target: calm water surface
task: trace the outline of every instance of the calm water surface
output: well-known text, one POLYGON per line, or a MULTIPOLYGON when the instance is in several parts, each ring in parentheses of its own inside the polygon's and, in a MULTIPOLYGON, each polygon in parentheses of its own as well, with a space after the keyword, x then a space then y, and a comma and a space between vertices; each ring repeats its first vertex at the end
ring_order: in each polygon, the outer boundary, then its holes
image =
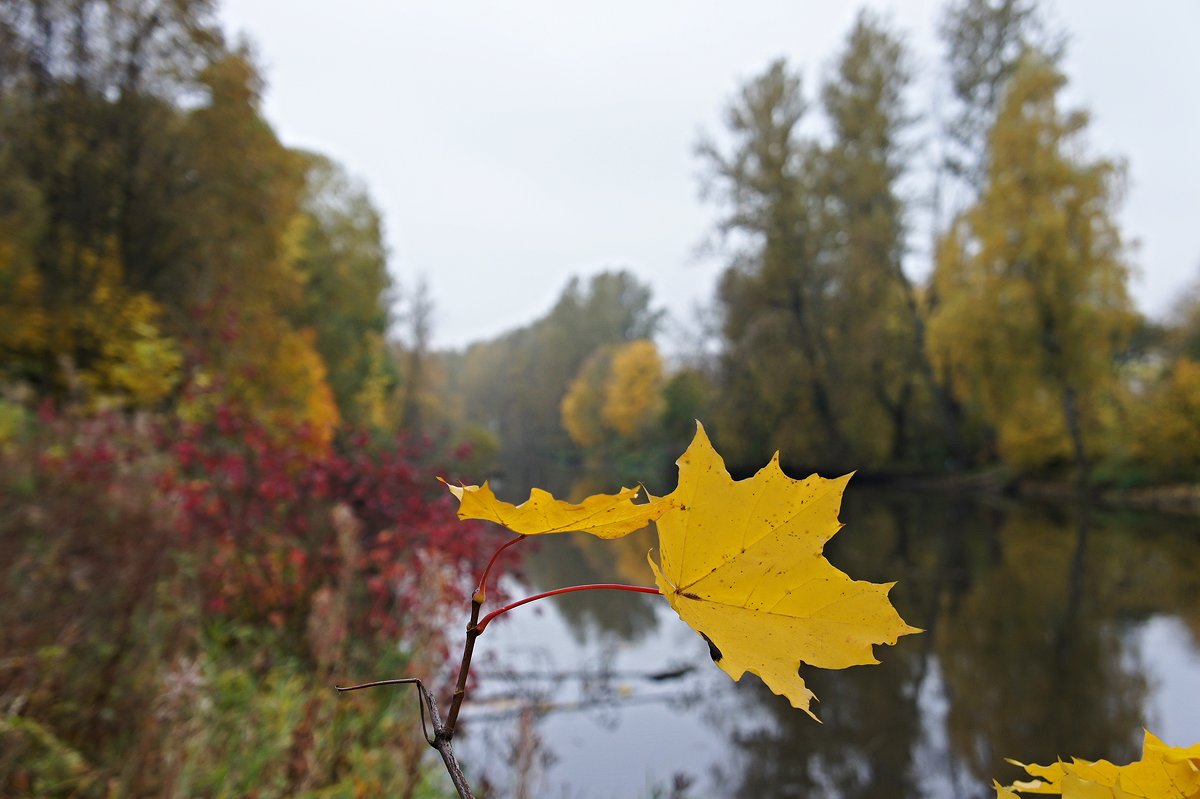
MULTIPOLYGON (((850 485, 841 517, 847 526, 826 549, 831 561, 857 579, 898 582, 890 597, 905 619, 927 631, 875 651, 882 665, 831 671, 805 668, 806 681, 819 697, 819 725, 748 675, 735 684, 710 661, 706 644, 658 597, 612 592, 582 592, 523 607, 488 629, 476 650, 480 686, 463 707, 467 725, 461 748, 469 775, 486 778, 503 795, 581 799, 670 796, 672 784, 688 784, 687 797, 930 797, 937 799, 989 797, 992 777, 1008 782, 1019 775, 1003 758, 1042 762, 1069 755, 1125 761, 1138 757, 1144 726, 1176 746, 1200 742, 1200 520, 856 488, 850 485)), ((544 541, 528 550, 517 595, 586 582, 654 583, 645 561, 654 536, 638 534, 610 543, 575 534, 544 541)))

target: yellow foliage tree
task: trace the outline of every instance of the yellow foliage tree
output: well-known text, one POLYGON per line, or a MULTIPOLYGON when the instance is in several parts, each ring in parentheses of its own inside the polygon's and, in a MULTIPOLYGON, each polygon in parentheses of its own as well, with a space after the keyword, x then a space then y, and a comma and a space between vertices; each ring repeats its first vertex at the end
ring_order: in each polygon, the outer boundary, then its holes
POLYGON ((662 411, 663 363, 655 345, 649 339, 639 339, 621 347, 614 353, 605 391, 602 418, 611 429, 626 439, 637 439, 662 411))
POLYGON ((0 217, 0 350, 11 368, 14 358, 33 357, 44 347, 48 333, 48 317, 41 303, 43 282, 33 263, 30 244, 20 233, 28 230, 25 220, 15 214, 0 217))
POLYGON ((661 357, 652 341, 639 339, 619 346, 598 348, 584 363, 568 388, 561 404, 562 422, 574 442, 584 447, 595 447, 611 436, 630 441, 637 441, 660 416, 663 408, 664 369, 661 357))
POLYGON ((602 416, 605 393, 605 385, 611 365, 612 347, 601 347, 592 353, 584 362, 564 395, 560 408, 562 422, 572 441, 585 448, 596 447, 604 441, 606 432, 602 416))
POLYGON ((1168 475, 1193 479, 1200 470, 1200 363, 1184 356, 1174 363, 1168 373, 1149 390, 1130 417, 1134 432, 1132 439, 1133 456, 1137 461, 1165 471, 1168 475))
POLYGON ((1115 384, 1114 358, 1136 319, 1126 289, 1128 269, 1123 259, 1123 243, 1112 216, 1118 165, 1106 160, 1087 161, 1077 156, 1077 140, 1087 126, 1085 113, 1063 113, 1056 100, 1065 80, 1048 60, 1030 53, 1017 70, 991 135, 988 181, 978 203, 959 218, 939 249, 932 286, 938 301, 928 325, 931 356, 997 433, 1001 457, 1032 466, 1073 459, 1081 478, 1086 480, 1090 450, 1101 425, 1105 401, 1115 384))
POLYGON ((367 363, 365 374, 352 402, 353 416, 361 420, 373 428, 382 429, 388 426, 389 390, 393 379, 387 370, 387 352, 386 343, 382 335, 369 331, 365 336, 362 346, 366 354, 367 363))
POLYGON ((202 308, 203 330, 192 339, 207 369, 225 377, 224 387, 253 414, 283 427, 305 422, 314 428, 319 440, 328 440, 341 416, 327 379, 327 366, 316 348, 315 332, 289 318, 288 312, 299 307, 304 297, 305 275, 298 265, 306 253, 305 238, 309 223, 302 213, 301 202, 308 157, 285 149, 259 113, 261 80, 245 53, 233 53, 210 65, 201 77, 210 91, 210 102, 194 111, 188 121, 193 150, 191 157, 203 179, 194 201, 193 222, 197 244, 192 256, 203 279, 190 289, 202 308))
POLYGON ((111 246, 102 252, 75 246, 68 255, 77 279, 74 292, 56 292, 32 266, 32 260, 8 239, 0 243, 0 283, 7 289, 0 300, 0 349, 12 378, 34 377, 62 392, 69 391, 88 405, 150 406, 165 398, 179 382, 182 356, 177 342, 158 328, 162 308, 146 293, 131 290, 124 280, 122 267, 111 246))
POLYGON ((268 398, 264 395, 272 388, 257 386, 260 400, 267 411, 268 418, 273 417, 283 424, 298 421, 312 426, 320 442, 327 443, 331 440, 333 431, 340 421, 339 410, 327 380, 326 366, 314 346, 314 335, 311 330, 294 331, 289 329, 281 337, 276 348, 276 354, 279 360, 275 367, 275 379, 288 388, 283 397, 268 398))
POLYGON ((100 348, 101 357, 89 374, 97 393, 115 392, 117 400, 139 406, 152 405, 167 396, 179 382, 183 356, 176 341, 160 332, 156 324, 160 311, 158 305, 145 293, 137 293, 128 297, 114 317, 108 321, 112 334, 105 336, 100 348))

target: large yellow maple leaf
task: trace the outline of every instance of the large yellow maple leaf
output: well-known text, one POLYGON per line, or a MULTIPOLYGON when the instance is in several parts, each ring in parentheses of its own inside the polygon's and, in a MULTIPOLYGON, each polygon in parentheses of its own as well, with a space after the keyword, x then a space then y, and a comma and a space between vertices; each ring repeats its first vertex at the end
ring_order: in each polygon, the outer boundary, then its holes
POLYGON ((610 495, 601 494, 589 496, 580 503, 570 503, 557 499, 543 489, 533 488, 529 499, 518 506, 499 500, 486 482, 481 486, 458 486, 446 484, 448 489, 460 502, 458 513, 459 519, 480 519, 494 522, 522 535, 534 535, 573 531, 581 531, 606 539, 618 538, 646 526, 669 508, 670 498, 660 498, 644 503, 634 503, 640 488, 623 488, 619 493, 610 495))
POLYGON ((822 554, 824 545, 841 527, 838 516, 842 494, 849 477, 793 479, 783 473, 777 455, 752 478, 734 481, 699 423, 695 438, 679 461, 679 481, 670 505, 656 523, 659 534, 659 562, 649 559, 659 588, 682 619, 708 640, 715 660, 735 681, 748 671, 757 675, 776 693, 816 718, 809 706, 814 696, 797 672, 802 664, 834 669, 876 662, 873 644, 894 644, 900 636, 921 631, 904 623, 886 597, 892 585, 855 581, 832 565, 822 554))
POLYGON ((1145 734, 1142 759, 1123 766, 1118 766, 1106 760, 1088 761, 1076 758, 1069 763, 1059 762, 1046 766, 1009 761, 1025 769, 1035 779, 1015 782, 1009 786, 995 785, 998 799, 1018 799, 1018 793, 1062 796, 1066 799, 1200 799, 1200 743, 1186 748, 1168 746, 1147 730, 1145 734))

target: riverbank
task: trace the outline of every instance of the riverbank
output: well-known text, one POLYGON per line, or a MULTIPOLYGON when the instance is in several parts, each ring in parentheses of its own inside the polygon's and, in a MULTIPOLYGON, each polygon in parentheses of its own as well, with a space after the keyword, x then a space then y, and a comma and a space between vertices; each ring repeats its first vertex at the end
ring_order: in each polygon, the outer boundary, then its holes
MULTIPOLYGON (((1078 487, 1069 480, 1035 480, 1014 478, 1001 467, 972 472, 956 474, 870 474, 856 475, 856 483, 909 490, 946 492, 950 491, 981 495, 1008 496, 1051 501, 1076 501, 1078 494, 1078 487)), ((1095 488, 1093 500, 1102 506, 1200 516, 1200 482, 1160 484, 1127 488, 1095 488)))
POLYGON ((1101 501, 1106 504, 1166 512, 1200 515, 1200 484, 1178 484, 1106 491, 1101 494, 1101 501))
MULTIPOLYGON (((1094 494, 1094 499, 1098 504, 1109 507, 1192 515, 1200 515, 1200 484, 1163 484, 1130 488, 1096 488, 1094 494)), ((1009 492, 1017 496, 1034 499, 1073 500, 1077 497, 1077 488, 1073 483, 1020 480, 1011 485, 1009 492)))

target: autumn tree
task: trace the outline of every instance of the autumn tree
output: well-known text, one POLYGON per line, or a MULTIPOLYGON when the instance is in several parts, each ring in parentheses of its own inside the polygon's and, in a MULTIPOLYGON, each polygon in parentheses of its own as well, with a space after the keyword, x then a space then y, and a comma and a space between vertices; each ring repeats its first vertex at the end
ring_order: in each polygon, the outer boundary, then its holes
POLYGON ((185 243, 168 231, 189 186, 180 148, 178 104, 203 94, 203 71, 225 51, 212 0, 109 2, 102 0, 15 0, 0 7, 0 89, 5 100, 0 109, 0 125, 13 159, 5 164, 35 188, 48 221, 39 246, 39 268, 53 280, 56 292, 69 297, 72 291, 86 291, 87 280, 75 280, 69 250, 99 252, 107 247, 121 263, 126 281, 133 290, 156 292, 179 275, 174 260, 185 243))
POLYGON ((1200 470, 1200 280, 1196 282, 1175 304, 1151 351, 1151 357, 1143 357, 1130 366, 1135 374, 1127 381, 1126 436, 1130 457, 1140 474, 1160 479, 1191 481, 1200 470))
POLYGON ((820 158, 818 144, 802 136, 798 127, 807 109, 799 78, 780 59, 742 88, 725 112, 727 146, 705 139, 697 149, 706 169, 705 195, 721 206, 718 232, 731 247, 731 263, 720 279, 717 302, 722 316, 723 349, 717 373, 722 393, 716 409, 717 426, 734 463, 750 461, 773 449, 785 449, 806 463, 845 464, 852 456, 835 401, 839 371, 830 334, 835 306, 830 301, 838 280, 828 257, 830 229, 826 224, 815 162, 820 158))
POLYGON ((911 153, 910 128, 914 120, 904 96, 911 77, 907 53, 899 37, 871 14, 860 14, 820 94, 831 133, 827 144, 799 132, 807 109, 799 78, 778 61, 744 87, 727 112, 728 146, 704 143, 699 150, 708 168, 706 191, 723 206, 719 232, 732 247, 731 265, 722 277, 719 294, 725 344, 718 373, 720 433, 737 440, 729 443, 736 459, 784 448, 808 464, 876 466, 943 457, 940 440, 957 452, 955 408, 935 377, 924 348, 925 326, 918 290, 904 272, 908 207, 900 188, 911 153))
POLYGON ((987 175, 991 130, 1022 57, 1027 50, 1035 49, 1046 59, 1057 64, 1065 49, 1065 37, 1050 28, 1039 11, 1037 0, 954 0, 945 7, 939 23, 939 33, 945 49, 945 61, 953 104, 944 129, 946 148, 944 166, 967 187, 972 197, 982 191, 987 175))
POLYGON ((829 258, 835 269, 839 312, 833 315, 835 354, 841 366, 841 380, 856 390, 842 393, 841 412, 847 419, 845 428, 854 432, 855 450, 874 462, 901 463, 915 458, 914 444, 942 438, 955 451, 956 411, 936 380, 924 348, 925 322, 916 287, 904 271, 908 207, 899 187, 912 153, 910 130, 914 118, 906 106, 905 93, 912 77, 909 56, 901 40, 878 19, 865 11, 858 16, 832 74, 821 89, 822 105, 833 133, 819 164, 827 211, 826 224, 834 230, 829 258))
POLYGON ((941 300, 930 323, 930 347, 935 359, 951 373, 957 387, 998 430, 1000 455, 1022 467, 1036 467, 1062 461, 1074 463, 1080 481, 1086 480, 1095 440, 1114 379, 1114 358, 1134 319, 1126 287, 1128 274, 1121 237, 1113 216, 1121 170, 1114 161, 1082 157, 1080 143, 1089 119, 1085 113, 1060 109, 1059 94, 1066 81, 1050 59, 1031 52, 1017 69, 988 142, 991 158, 983 194, 956 222, 938 254, 933 286, 941 300))
POLYGON ((175 342, 164 333, 162 290, 182 273, 177 258, 184 243, 174 222, 187 189, 187 171, 181 167, 176 103, 200 90, 203 64, 223 46, 212 3, 204 0, 173 2, 38 2, 17 0, 0 6, 0 214, 0 283, 13 290, 0 297, 0 317, 11 325, 0 338, 6 377, 31 384, 42 394, 60 395, 78 389, 144 403, 160 400, 169 388, 180 356, 175 342))
POLYGON ((614 346, 608 345, 596 349, 582 364, 578 372, 570 383, 560 405, 562 423, 572 441, 581 447, 590 449, 601 446, 605 441, 607 432, 603 417, 605 390, 611 372, 614 346))
MULTIPOLYGON (((948 219, 952 219, 978 198, 984 187, 990 155, 989 136, 1009 83, 1025 50, 1034 48, 1056 62, 1065 50, 1065 37, 1047 26, 1036 0, 950 0, 943 9, 937 28, 944 48, 944 70, 949 96, 948 106, 935 105, 936 136, 930 209, 930 261, 934 260, 948 229, 948 219)), ((969 415, 948 372, 937 370, 931 388, 941 428, 953 460, 964 466, 994 457, 994 432, 976 415, 969 415)), ((926 318, 936 311, 940 298, 935 283, 927 287, 923 305, 926 318)))
POLYGON ((610 378, 604 392, 603 419, 617 434, 628 440, 637 440, 654 426, 662 409, 662 392, 664 373, 663 361, 653 342, 647 339, 640 339, 621 346, 613 355, 610 378))
POLYGON ((186 120, 189 155, 197 184, 189 201, 189 236, 193 243, 188 256, 188 312, 194 322, 188 339, 203 368, 223 377, 226 391, 256 415, 283 423, 308 423, 327 436, 340 419, 339 408, 327 381, 327 368, 316 346, 317 330, 299 326, 289 318, 289 311, 304 308, 304 274, 298 267, 306 231, 301 199, 305 188, 305 157, 284 147, 260 113, 262 82, 248 52, 233 52, 210 64, 202 74, 209 101, 191 111, 186 120))
POLYGON ((211 0, 80 2, 18 0, 0 7, 0 282, 0 339, 4 379, 29 384, 39 395, 144 405, 165 401, 183 378, 185 353, 190 373, 266 418, 307 422, 328 431, 344 412, 355 421, 381 416, 379 398, 391 384, 385 342, 388 281, 378 215, 363 192, 326 160, 288 150, 260 114, 262 82, 249 51, 225 46, 211 0))
POLYGON ((1184 357, 1165 366, 1160 374, 1154 376, 1131 403, 1127 417, 1129 421, 1127 438, 1132 458, 1142 473, 1163 479, 1191 482, 1200 471, 1200 360, 1184 357))
POLYGON ((386 339, 390 320, 389 307, 393 285, 387 269, 387 256, 381 215, 361 182, 350 177, 338 164, 319 154, 301 154, 304 182, 297 217, 289 223, 289 245, 295 248, 294 268, 300 273, 301 300, 288 316, 297 327, 314 330, 314 345, 328 369, 328 381, 342 418, 380 428, 388 425, 390 397, 397 380, 396 368, 389 356, 386 339))
POLYGON ((597 447, 607 439, 620 439, 634 444, 656 427, 663 408, 664 365, 656 346, 649 339, 640 339, 621 345, 612 345, 600 348, 585 361, 569 386, 561 404, 563 424, 573 441, 583 447, 597 447))

